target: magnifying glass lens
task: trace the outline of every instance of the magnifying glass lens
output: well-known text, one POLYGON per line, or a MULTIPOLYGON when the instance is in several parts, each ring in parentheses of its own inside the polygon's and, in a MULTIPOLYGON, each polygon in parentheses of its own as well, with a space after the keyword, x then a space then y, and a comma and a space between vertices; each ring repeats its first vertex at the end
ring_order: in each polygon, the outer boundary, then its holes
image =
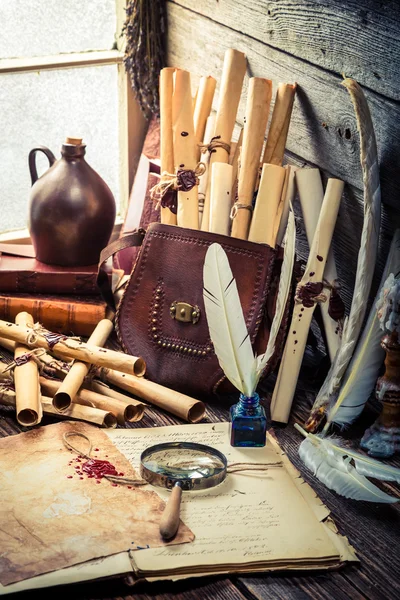
POLYGON ((187 479, 195 479, 212 477, 221 473, 225 470, 226 466, 221 459, 217 456, 210 455, 203 451, 184 448, 173 448, 175 449, 157 450, 149 454, 142 462, 143 466, 153 472, 182 480, 187 479))

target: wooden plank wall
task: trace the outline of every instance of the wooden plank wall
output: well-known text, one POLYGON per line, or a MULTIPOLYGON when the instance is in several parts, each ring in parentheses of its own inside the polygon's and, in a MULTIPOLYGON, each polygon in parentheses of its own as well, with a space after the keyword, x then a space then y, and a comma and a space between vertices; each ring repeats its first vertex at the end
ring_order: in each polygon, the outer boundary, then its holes
MULTIPOLYGON (((208 73, 220 80, 224 51, 231 47, 245 52, 248 59, 248 73, 237 120, 240 125, 243 121, 248 76, 259 76, 272 79, 275 89, 279 82, 297 82, 298 88, 287 144, 287 162, 301 166, 318 166, 325 174, 343 179, 347 183, 334 237, 334 247, 347 308, 351 300, 362 222, 362 175, 359 159, 359 141, 353 109, 347 92, 341 84, 342 74, 356 79, 363 87, 369 103, 375 128, 380 159, 383 208, 380 254, 374 284, 376 288, 394 229, 400 226, 400 2, 395 0, 168 0, 168 64, 190 70, 195 78, 208 73)), ((301 214, 297 206, 297 224, 300 235, 298 250, 301 257, 307 254, 307 245, 304 239, 301 214)))

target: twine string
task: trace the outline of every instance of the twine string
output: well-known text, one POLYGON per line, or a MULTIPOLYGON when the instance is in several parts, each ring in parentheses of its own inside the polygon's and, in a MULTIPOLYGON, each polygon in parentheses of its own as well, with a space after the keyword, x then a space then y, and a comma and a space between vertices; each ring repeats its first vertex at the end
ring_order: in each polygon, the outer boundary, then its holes
POLYGON ((259 471, 261 472, 269 470, 272 467, 282 467, 283 463, 281 462, 261 463, 257 464, 251 463, 242 463, 240 462, 236 463, 232 463, 228 465, 227 470, 228 473, 234 473, 248 471, 259 471))
POLYGON ((199 178, 206 172, 206 166, 203 162, 199 162, 194 169, 185 169, 181 168, 177 169, 176 173, 170 173, 164 170, 159 177, 159 181, 150 189, 150 196, 153 201, 156 202, 156 209, 159 209, 163 199, 169 191, 190 191, 194 186, 199 184, 199 178))
POLYGON ((230 214, 230 218, 231 220, 235 219, 237 215, 239 210, 243 209, 248 210, 251 214, 253 211, 253 206, 248 204, 241 203, 236 201, 233 205, 230 214))
POLYGON ((26 364, 31 360, 35 362, 38 368, 41 373, 43 369, 43 364, 40 360, 40 356, 42 356, 46 351, 42 348, 36 348, 29 351, 13 359, 4 370, 3 373, 14 371, 15 368, 26 364))
POLYGON ((221 148, 225 150, 229 155, 231 147, 230 144, 221 140, 221 136, 220 135, 212 137, 208 144, 198 144, 202 154, 208 151, 210 155, 216 152, 217 148, 221 148))
POLYGON ((300 283, 297 285, 295 297, 295 303, 297 304, 301 303, 305 306, 310 308, 318 303, 322 303, 327 301, 327 294, 322 293, 323 287, 323 282, 310 282, 303 285, 300 283))

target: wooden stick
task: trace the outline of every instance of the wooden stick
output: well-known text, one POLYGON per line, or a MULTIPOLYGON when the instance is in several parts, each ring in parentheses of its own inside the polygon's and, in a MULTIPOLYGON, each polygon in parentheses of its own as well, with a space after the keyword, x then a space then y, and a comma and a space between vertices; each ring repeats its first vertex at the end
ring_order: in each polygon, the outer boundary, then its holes
POLYGON ((189 422, 195 423, 201 420, 205 413, 205 406, 202 402, 190 397, 143 378, 136 377, 131 375, 125 375, 114 370, 102 368, 101 371, 101 378, 109 383, 136 395, 152 404, 157 406, 189 422))
MULTIPOLYGON (((315 232, 323 200, 323 189, 319 169, 303 169, 297 170, 296 179, 303 216, 306 233, 309 245, 311 245, 315 232)), ((321 311, 326 337, 329 355, 332 363, 339 346, 340 338, 339 334, 338 323, 331 318, 329 314, 329 302, 321 303, 321 311)), ((329 251, 323 276, 331 285, 338 279, 337 271, 332 248, 329 251)))
POLYGON ((60 340, 55 343, 51 336, 58 335, 44 331, 0 320, 0 336, 29 346, 28 349, 35 348, 44 348, 63 358, 80 360, 88 363, 115 369, 127 374, 143 375, 145 371, 145 363, 143 359, 139 357, 135 357, 119 352, 94 346, 89 346, 85 343, 75 339, 63 336, 59 336, 60 340))
POLYGON ((296 292, 296 300, 288 335, 271 403, 271 416, 272 420, 284 423, 288 422, 289 416, 304 352, 313 313, 317 302, 316 298, 322 291, 322 279, 327 256, 331 242, 344 185, 342 181, 335 179, 329 179, 311 248, 305 272, 296 292))
MULTIPOLYGON (((175 172, 181 169, 195 171, 197 164, 197 142, 195 137, 193 119, 190 72, 178 69, 175 73, 175 80, 173 97, 172 102, 172 119, 174 154, 174 166, 175 172)), ((198 185, 194 185, 189 191, 178 191, 178 198, 177 221, 178 226, 194 229, 198 229, 198 185)))
POLYGON ((297 167, 286 165, 285 164, 284 168, 286 172, 284 190, 286 190, 283 206, 281 220, 279 226, 278 232, 276 238, 276 244, 281 245, 283 240, 287 225, 290 205, 292 205, 294 201, 296 193, 296 187, 295 174, 297 170, 297 167))
MULTIPOLYGON (((161 70, 160 75, 160 149, 161 173, 164 172, 174 174, 173 134, 172 129, 172 107, 173 85, 173 78, 175 69, 167 67, 161 70)), ((167 207, 161 207, 161 222, 167 224, 176 225, 177 220, 175 214, 167 207)))
POLYGON ((238 199, 236 204, 237 210, 232 222, 232 236, 241 239, 247 239, 248 235, 251 217, 251 211, 244 207, 251 207, 255 188, 266 127, 268 119, 272 89, 272 84, 270 80, 254 77, 249 80, 249 87, 246 108, 246 121, 244 126, 243 143, 241 155, 241 160, 238 184, 238 199))
MULTIPOLYGON (((233 49, 228 49, 225 53, 216 119, 214 135, 220 141, 230 145, 243 84, 244 77, 246 72, 246 59, 245 54, 233 49)), ((202 223, 202 231, 209 231, 210 209, 210 186, 211 182, 209 178, 206 195, 202 223)), ((227 163, 229 159, 229 150, 222 147, 216 147, 214 152, 210 155, 210 168, 213 163, 218 162, 223 162, 227 163)))
POLYGON ((253 216, 252 219, 248 239, 253 242, 265 243, 274 248, 282 214, 285 196, 284 186, 286 171, 284 168, 276 165, 264 164, 262 169, 262 173, 253 216))
MULTIPOLYGON (((68 373, 54 395, 53 404, 56 410, 62 411, 67 409, 73 401, 90 369, 90 365, 81 361, 74 361, 68 373)), ((107 319, 102 319, 97 325, 87 342, 87 346, 103 346, 113 330, 113 322, 107 319)))
MULTIPOLYGON (((202 144, 205 134, 207 120, 210 114, 217 81, 211 76, 204 76, 201 77, 197 95, 194 113, 194 128, 197 144, 202 144)), ((200 147, 197 148, 197 160, 200 160, 200 147)))
MULTIPOLYGON (((125 422, 132 422, 140 420, 144 412, 143 404, 138 406, 131 403, 127 403, 115 398, 105 396, 89 389, 82 388, 75 396, 73 403, 83 405, 100 409, 113 414, 116 418, 119 425, 125 426, 125 422)), ((44 377, 40 377, 40 384, 42 389, 45 393, 53 398, 52 403, 56 413, 60 413, 61 408, 63 414, 71 405, 71 403, 66 407, 61 406, 55 396, 60 386, 60 382, 55 380, 49 379, 44 377)))
POLYGON ((278 165, 282 165, 290 122, 296 89, 296 84, 287 84, 281 83, 278 88, 268 136, 263 159, 263 163, 268 163, 278 165))
POLYGON ((211 173, 211 182, 210 205, 211 212, 210 225, 210 232, 217 233, 229 236, 230 222, 231 200, 232 184, 232 175, 233 167, 226 163, 213 163, 211 173))
MULTIPOLYGON (((19 423, 24 426, 30 426, 38 424, 42 418, 41 396, 39 382, 39 374, 38 367, 35 361, 31 359, 24 364, 15 366, 14 371, 14 381, 16 396, 16 415, 19 423)), ((33 326, 34 322, 32 316, 24 311, 16 315, 16 326, 33 326)), ((15 361, 28 354, 32 349, 25 344, 21 343, 15 344, 14 357, 15 361)))

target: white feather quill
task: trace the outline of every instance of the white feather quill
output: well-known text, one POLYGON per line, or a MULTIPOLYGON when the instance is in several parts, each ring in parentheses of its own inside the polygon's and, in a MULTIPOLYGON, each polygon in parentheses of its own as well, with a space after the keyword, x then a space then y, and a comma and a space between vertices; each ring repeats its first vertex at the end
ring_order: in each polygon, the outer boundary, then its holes
POLYGON ((284 239, 284 253, 277 296, 275 312, 272 322, 269 339, 265 353, 257 357, 257 383, 268 362, 274 354, 276 341, 282 321, 290 292, 295 258, 295 252, 296 232, 294 214, 291 206, 288 218, 288 222, 284 239))
POLYGON ((209 247, 205 259, 203 274, 203 295, 210 336, 220 365, 225 375, 238 390, 247 397, 251 397, 257 385, 256 370, 256 361, 244 317, 236 283, 231 270, 227 256, 219 244, 214 243, 209 247))
POLYGON ((363 172, 364 194, 364 220, 359 253, 354 291, 349 317, 344 323, 342 339, 338 350, 329 372, 318 394, 312 410, 314 414, 322 408, 323 413, 333 395, 337 392, 344 374, 353 354, 361 329, 365 313, 377 255, 380 220, 381 198, 379 176, 379 169, 376 142, 372 121, 367 102, 360 86, 353 79, 344 79, 343 84, 349 91, 356 115, 358 128, 360 135, 360 159, 363 172))
POLYGON ((322 483, 340 495, 348 498, 372 502, 391 503, 398 501, 398 499, 383 492, 364 476, 367 475, 382 480, 400 482, 400 470, 383 464, 359 453, 339 446, 329 439, 306 433, 301 427, 295 425, 298 430, 308 437, 300 444, 299 455, 304 463, 322 483))
POLYGON ((331 423, 346 425, 351 424, 361 413, 374 388, 385 354, 381 346, 381 341, 383 333, 380 326, 376 308, 376 304, 383 286, 390 273, 396 274, 400 272, 400 229, 397 229, 394 235, 381 280, 380 287, 372 307, 365 327, 355 353, 346 373, 345 379, 335 403, 328 413, 324 432, 328 430, 331 423))

